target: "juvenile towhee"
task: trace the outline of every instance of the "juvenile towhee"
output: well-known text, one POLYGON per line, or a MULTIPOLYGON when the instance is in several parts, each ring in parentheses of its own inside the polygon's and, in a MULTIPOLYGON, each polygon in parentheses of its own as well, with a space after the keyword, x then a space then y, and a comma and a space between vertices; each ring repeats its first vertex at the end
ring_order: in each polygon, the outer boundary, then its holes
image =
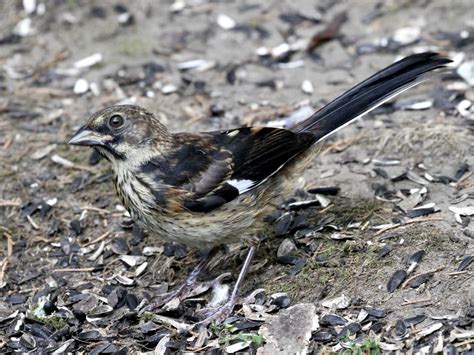
MULTIPOLYGON (((150 236, 195 247, 206 248, 236 242, 244 242, 250 246, 249 253, 228 302, 205 319, 222 321, 232 311, 239 289, 254 253, 264 216, 293 190, 293 177, 298 175, 318 152, 317 144, 336 131, 390 99, 426 79, 429 72, 445 66, 450 60, 432 52, 426 52, 409 56, 383 69, 335 99, 302 122, 288 129, 261 127, 247 127, 203 133, 172 133, 151 113, 137 106, 124 105, 108 107, 92 115, 85 125, 80 128, 70 140, 69 144, 91 146, 111 162, 117 194, 137 224, 149 232, 150 236)), ((203 261, 198 266, 185 285, 161 300, 166 301, 171 297, 184 295, 207 262, 203 261)))

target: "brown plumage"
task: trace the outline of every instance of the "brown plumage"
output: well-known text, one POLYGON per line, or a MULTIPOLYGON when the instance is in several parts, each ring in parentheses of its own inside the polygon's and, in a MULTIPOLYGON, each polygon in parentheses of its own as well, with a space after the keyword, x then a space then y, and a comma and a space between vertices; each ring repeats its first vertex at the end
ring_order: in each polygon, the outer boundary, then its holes
MULTIPOLYGON (((300 173, 317 152, 314 146, 330 134, 371 110, 392 97, 424 80, 428 72, 444 66, 450 61, 434 53, 423 53, 408 57, 384 69, 342 95, 301 123, 289 130, 263 127, 249 127, 223 131, 200 133, 170 133, 162 123, 150 112, 135 106, 116 106, 104 109, 93 115, 71 140, 71 144, 87 145, 95 148, 111 162, 118 196, 135 221, 152 235, 166 240, 198 247, 205 247, 243 241, 252 245, 251 256, 254 249, 264 216, 292 191, 292 176, 300 173)), ((239 282, 244 276, 247 264, 240 276, 228 307, 219 315, 219 319, 231 309, 237 293, 239 282)))

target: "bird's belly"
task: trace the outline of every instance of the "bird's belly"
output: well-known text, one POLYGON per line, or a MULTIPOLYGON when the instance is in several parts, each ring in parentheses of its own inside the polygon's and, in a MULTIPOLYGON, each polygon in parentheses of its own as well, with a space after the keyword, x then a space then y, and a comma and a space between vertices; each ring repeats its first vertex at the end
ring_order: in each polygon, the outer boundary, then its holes
POLYGON ((156 204, 156 201, 150 191, 137 180, 128 175, 118 175, 116 184, 118 196, 131 215, 133 220, 152 237, 156 237, 163 240, 203 248, 215 245, 239 242, 255 242, 258 230, 262 225, 262 219, 268 212, 268 202, 270 195, 265 194, 263 190, 252 194, 247 194, 227 203, 219 208, 209 212, 190 212, 186 211, 172 212, 156 204))
POLYGON ((254 213, 250 211, 242 211, 238 214, 231 214, 224 211, 217 211, 214 213, 183 213, 172 215, 163 214, 148 216, 143 215, 136 219, 140 226, 147 231, 151 238, 156 237, 164 240, 195 247, 202 248, 214 245, 241 242, 253 239, 255 236, 258 222, 254 213))

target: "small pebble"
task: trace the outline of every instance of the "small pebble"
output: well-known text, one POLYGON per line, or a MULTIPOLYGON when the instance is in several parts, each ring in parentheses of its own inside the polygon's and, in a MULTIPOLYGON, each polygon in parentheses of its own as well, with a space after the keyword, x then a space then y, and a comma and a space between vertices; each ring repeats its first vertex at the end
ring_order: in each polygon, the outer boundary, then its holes
POLYGON ((82 94, 86 93, 89 89, 89 84, 87 80, 83 79, 78 79, 75 84, 73 88, 74 93, 79 95, 82 94))
POLYGON ((217 23, 221 28, 225 30, 229 30, 233 29, 236 25, 236 22, 231 18, 227 15, 223 14, 219 14, 217 18, 217 23))
POLYGON ((304 80, 302 83, 301 88, 304 93, 309 95, 313 94, 314 90, 312 83, 308 80, 304 80))

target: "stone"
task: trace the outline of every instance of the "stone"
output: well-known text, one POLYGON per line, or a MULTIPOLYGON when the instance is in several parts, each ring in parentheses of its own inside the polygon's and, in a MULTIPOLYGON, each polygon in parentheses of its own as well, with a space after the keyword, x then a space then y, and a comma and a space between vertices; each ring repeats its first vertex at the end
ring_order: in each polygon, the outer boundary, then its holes
POLYGON ((268 317, 266 323, 261 326, 259 333, 265 340, 265 345, 257 349, 257 354, 261 355, 266 354, 307 354, 312 332, 319 328, 319 319, 316 313, 316 305, 307 303, 305 304, 299 304, 279 311, 276 315, 268 317))

